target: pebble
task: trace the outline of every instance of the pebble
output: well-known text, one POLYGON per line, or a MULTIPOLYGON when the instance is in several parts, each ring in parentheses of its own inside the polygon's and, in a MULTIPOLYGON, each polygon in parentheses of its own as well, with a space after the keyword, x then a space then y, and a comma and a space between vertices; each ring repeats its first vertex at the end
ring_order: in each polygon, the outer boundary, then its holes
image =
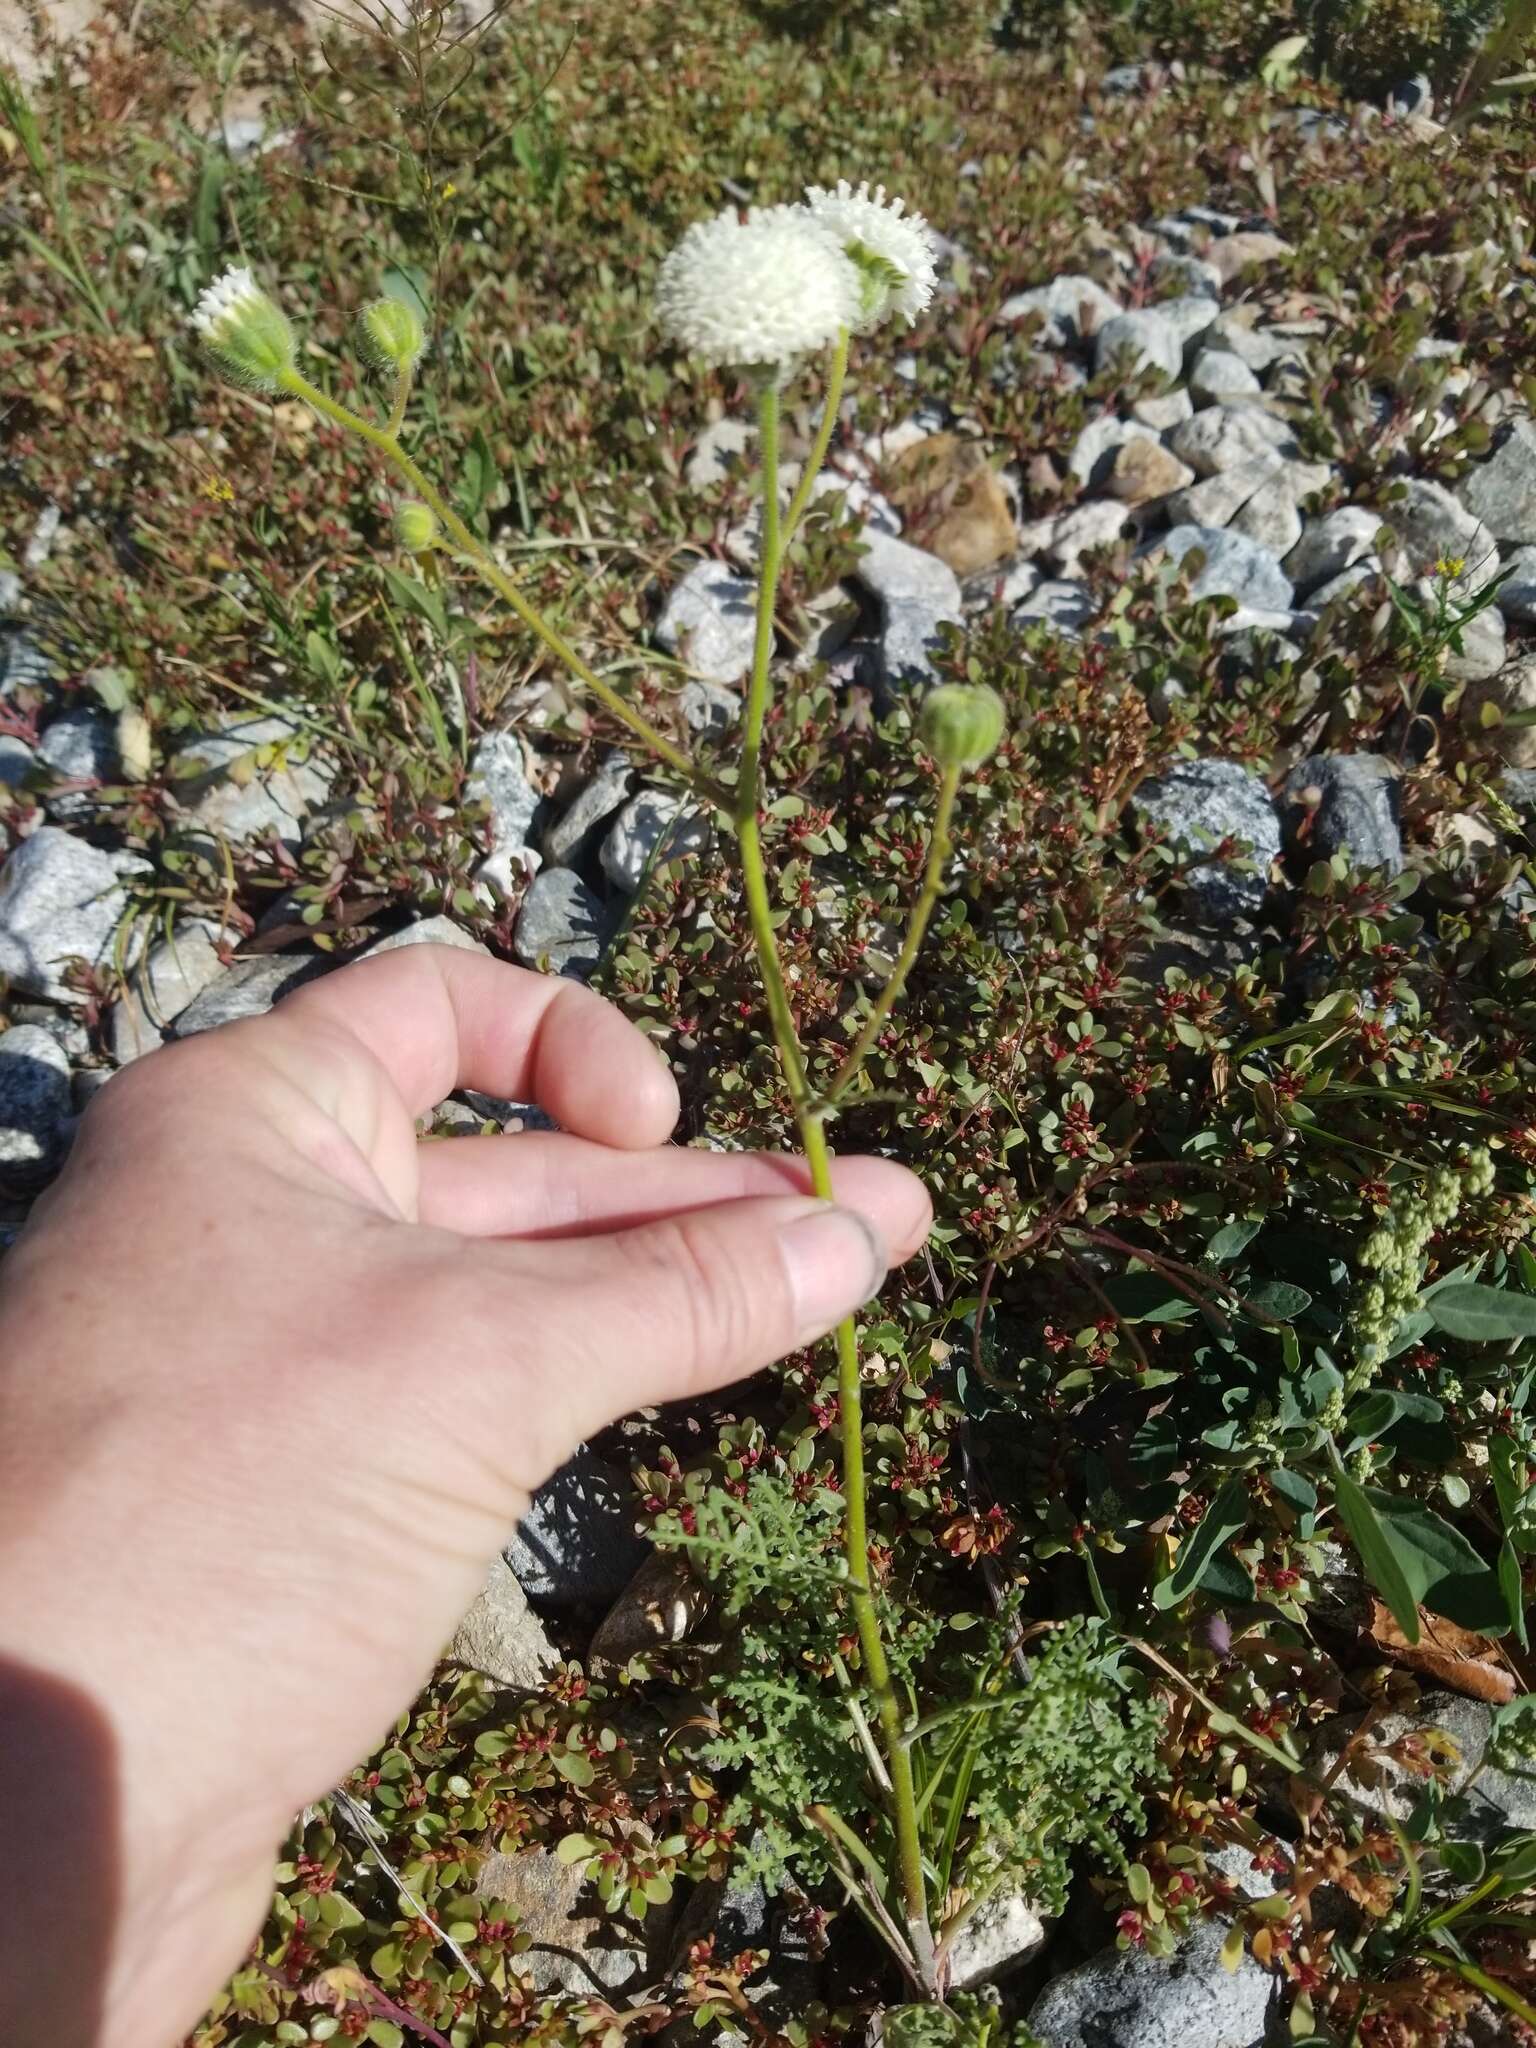
POLYGON ((1076 568, 1081 556, 1118 544, 1132 520, 1126 505, 1117 498, 1090 500, 1076 507, 1054 523, 1049 551, 1064 570, 1070 572, 1076 568))
POLYGON ((1536 723, 1522 726, 1484 726, 1481 714, 1485 704, 1504 714, 1536 712, 1536 656, 1526 656, 1512 662, 1496 676, 1471 684, 1462 697, 1459 714, 1463 723, 1473 731, 1486 733, 1508 767, 1518 770, 1536 769, 1536 723))
POLYGON ((476 744, 464 790, 466 800, 488 806, 486 828, 491 850, 476 868, 474 880, 488 884, 503 898, 513 896, 539 858, 527 842, 541 798, 529 779, 523 745, 515 733, 501 728, 485 733, 476 744))
POLYGON ((1000 321, 1015 322, 1037 315, 1044 323, 1036 339, 1047 348, 1066 348, 1090 337, 1096 329, 1119 314, 1120 302, 1092 278, 1080 275, 1064 275, 1047 284, 1013 295, 999 310, 1000 321))
POLYGON ((1257 404, 1234 404, 1209 407, 1174 428, 1168 436, 1168 447, 1202 477, 1215 475, 1268 455, 1296 456, 1299 452, 1290 426, 1257 404))
POLYGON ((1384 508, 1383 519, 1392 532, 1381 536, 1383 561, 1396 568, 1420 579, 1434 578, 1439 561, 1459 558, 1465 566, 1455 581, 1456 593, 1475 594, 1498 574, 1499 558, 1493 535, 1449 490, 1432 482, 1413 479, 1384 508))
POLYGON ((218 951, 219 926, 204 921, 190 920, 178 925, 171 937, 154 946, 135 971, 107 1014, 103 1031, 113 1059, 121 1067, 163 1043, 169 1027, 204 989, 208 987, 225 971, 218 951))
POLYGON ((696 562, 669 594, 654 631, 658 645, 678 657, 695 676, 726 685, 743 679, 751 665, 755 633, 755 590, 751 581, 712 559, 696 562))
POLYGON ((1005 1888, 989 1897, 963 1925, 949 1946, 950 1988, 962 1991, 1001 1981, 1032 1959, 1046 1945, 1047 1927, 1025 1892, 1005 1888))
POLYGON ((0 787, 19 789, 31 772, 35 758, 33 749, 18 737, 0 733, 0 787))
POLYGON ((313 738, 305 727, 283 715, 255 716, 239 713, 224 718, 215 729, 193 739, 181 749, 171 769, 174 794, 193 826, 229 843, 242 843, 274 837, 289 848, 298 848, 306 819, 329 796, 334 770, 315 750, 313 738), (260 756, 272 749, 271 757, 263 766, 260 756))
POLYGON ((1401 872, 1403 861, 1399 822, 1400 800, 1396 775, 1381 755, 1327 754, 1308 757, 1292 768, 1283 789, 1282 827, 1287 847, 1302 858, 1319 859, 1347 850, 1356 868, 1401 872))
POLYGON ((1159 302, 1151 311, 1177 334, 1181 345, 1181 362, 1183 347, 1210 327, 1218 313, 1217 301, 1205 293, 1190 293, 1179 297, 1159 302))
POLYGON ((1279 468, 1282 460, 1275 451, 1267 449, 1238 465, 1202 478, 1171 495, 1165 510, 1174 524, 1190 524, 1224 528, 1279 468))
MULTIPOLYGON (((0 870, 0 970, 17 992, 64 1002, 72 992, 64 970, 82 960, 89 969, 101 968, 111 959, 118 927, 129 906, 128 880, 152 873, 149 862, 125 852, 107 853, 52 825, 41 827, 15 847, 0 870)), ((137 958, 138 940, 130 937, 128 965, 137 958)))
POLYGON ((0 698, 23 688, 45 689, 54 678, 56 666, 53 658, 24 630, 14 629, 0 634, 0 698))
POLYGON ((172 1021, 168 1036, 179 1040, 268 1012, 287 992, 337 967, 339 961, 331 955, 314 953, 297 955, 271 954, 236 961, 192 999, 172 1021))
POLYGON ((487 949, 445 914, 438 914, 410 924, 381 938, 366 949, 363 958, 420 945, 441 945, 486 955, 487 949))
POLYGON ((51 1033, 39 1026, 22 1023, 0 1033, 0 1183, 21 1192, 36 1187, 53 1175, 65 1152, 74 1112, 68 1057, 51 1033))
POLYGON ((700 433, 684 466, 684 481, 694 491, 710 491, 744 469, 748 449, 754 437, 754 430, 748 421, 725 417, 706 426, 700 433))
POLYGON ((1047 625, 1064 637, 1077 638, 1084 627, 1097 615, 1100 606, 1087 584, 1071 579, 1043 581, 1011 614, 1011 624, 1021 629, 1040 624, 1047 625))
POLYGON ((1116 314, 1099 329, 1095 338, 1095 370, 1102 374, 1115 365, 1128 379, 1151 369, 1173 380, 1179 376, 1182 366, 1184 337, 1175 323, 1165 316, 1166 308, 1155 312, 1146 309, 1116 314))
MULTIPOLYGON (((36 748, 37 758, 60 783, 111 784, 122 774, 114 719, 97 707, 80 705, 63 712, 47 725, 36 748)), ((62 823, 87 819, 97 806, 93 788, 45 794, 44 804, 49 816, 62 823)))
POLYGON ((604 1909, 582 1866, 564 1863, 553 1850, 533 1845, 511 1852, 495 1851, 485 1858, 474 1884, 479 1899, 498 1902, 498 1916, 512 1920, 530 1945, 516 1956, 517 1976, 529 1979, 536 1994, 570 1993, 591 1996, 622 1992, 639 1979, 646 1963, 648 1949, 676 1914, 676 1904, 650 1907, 642 1930, 627 1917, 604 1909))
MULTIPOLYGON (((1522 625, 1536 624, 1536 545, 1518 548, 1503 560, 1501 567, 1509 574, 1500 585, 1497 600, 1500 609, 1510 622, 1522 625)), ((5 771, 0 765, 0 780, 5 771)))
POLYGON ((1235 354, 1224 350, 1203 349, 1196 360, 1188 381, 1188 388, 1196 402, 1220 403, 1229 398, 1260 395, 1262 387, 1258 376, 1235 354))
POLYGON ((1185 294, 1219 298, 1223 287, 1219 270, 1205 259, 1188 253, 1168 251, 1156 258, 1152 266, 1152 277, 1158 284, 1172 280, 1181 286, 1185 294))
POLYGON ((1165 550, 1170 560, 1179 564, 1192 550, 1199 549, 1206 559, 1189 586, 1192 602, 1223 594, 1264 610, 1291 611, 1294 592, 1275 555, 1254 541, 1225 529, 1193 524, 1179 524, 1151 545, 1165 550))
POLYGON ((1483 682, 1497 675, 1506 662, 1507 646, 1504 615, 1497 607, 1490 605, 1463 623, 1443 658, 1443 673, 1447 681, 1465 683, 1483 682))
POLYGON ((1122 444, 1114 457, 1107 485, 1113 496, 1128 505, 1138 506, 1160 499, 1193 483, 1195 473, 1167 448, 1155 439, 1135 439, 1122 444))
POLYGON ((1231 285, 1246 270, 1277 261, 1292 252, 1291 245, 1272 233, 1261 230, 1239 231, 1216 239, 1205 252, 1207 259, 1219 274, 1223 286, 1231 285))
POLYGON ((1304 596, 1373 554, 1381 516, 1361 506, 1344 506, 1306 523, 1300 539, 1286 556, 1283 566, 1299 594, 1304 596))
POLYGON ((727 687, 698 679, 694 679, 685 684, 677 696, 679 712, 690 731, 701 735, 728 732, 742 714, 741 696, 727 687))
POLYGON ((1296 502, 1293 482, 1283 466, 1267 478, 1235 514, 1230 523, 1231 532, 1250 540, 1263 549, 1278 562, 1293 549, 1302 536, 1303 520, 1296 502))
POLYGON ((613 885, 625 894, 636 894, 648 872, 659 860, 671 860, 700 849, 709 842, 708 822, 670 792, 647 788, 633 796, 618 815, 601 847, 601 866, 613 885))
POLYGON ((600 903, 575 871, 566 867, 548 867, 534 879, 522 901, 513 938, 514 953, 521 965, 586 980, 600 964, 605 937, 605 923, 600 903))
POLYGON ((1414 1711, 1384 1714, 1371 1730, 1378 1763, 1369 1785, 1345 1770, 1332 1780, 1336 1789, 1369 1813, 1405 1821, 1423 1797, 1423 1780, 1378 1753, 1406 1738, 1437 1729, 1449 1736, 1459 1752, 1460 1763, 1451 1780, 1451 1797, 1440 1809, 1445 1830, 1454 1837, 1490 1843, 1511 1830, 1536 1830, 1536 1783, 1484 1762, 1493 1714, 1486 1704, 1449 1691, 1423 1692, 1414 1711))
POLYGON ((1517 419, 1494 454, 1463 478, 1456 492, 1463 507, 1500 541, 1522 544, 1536 543, 1536 426, 1526 419, 1517 419))
POLYGON ((1249 850, 1230 859, 1206 861, 1188 870, 1183 881, 1203 914, 1218 925, 1258 914, 1263 906, 1270 868, 1281 852, 1280 821, 1265 783, 1238 762, 1212 760, 1179 763, 1162 775, 1142 783, 1132 800, 1137 817, 1186 855, 1230 838, 1249 850), (1247 872, 1234 865, 1239 856, 1249 864, 1247 872))
POLYGON ((1192 417, 1194 408, 1188 392, 1181 387, 1165 394, 1138 398, 1131 406, 1131 418, 1161 434, 1192 417))
POLYGON ((1155 432, 1140 422, 1122 420, 1112 414, 1106 414, 1085 426, 1075 441, 1068 463, 1071 473, 1084 485, 1098 485, 1107 481, 1115 467, 1122 449, 1135 444, 1154 448, 1160 445, 1155 432))
POLYGON ((542 841, 543 856, 551 868, 580 868, 601 842, 608 820, 628 799, 633 771, 627 756, 619 749, 609 749, 601 758, 595 771, 568 806, 545 830, 542 841))
POLYGON ((510 1565, 500 1555, 491 1563, 484 1585, 455 1632, 446 1653, 450 1659, 490 1677, 499 1684, 522 1691, 538 1690, 547 1671, 559 1661, 557 1653, 510 1565))
POLYGON ((869 527, 862 536, 865 547, 853 570, 854 578, 879 600, 882 616, 880 663, 887 685, 929 680, 933 673, 931 652, 944 626, 962 621, 964 601, 956 572, 937 557, 869 527))
POLYGON ((1378 557, 1373 554, 1342 572, 1308 594, 1307 602, 1314 611, 1320 611, 1357 590, 1381 574, 1381 565, 1378 557))

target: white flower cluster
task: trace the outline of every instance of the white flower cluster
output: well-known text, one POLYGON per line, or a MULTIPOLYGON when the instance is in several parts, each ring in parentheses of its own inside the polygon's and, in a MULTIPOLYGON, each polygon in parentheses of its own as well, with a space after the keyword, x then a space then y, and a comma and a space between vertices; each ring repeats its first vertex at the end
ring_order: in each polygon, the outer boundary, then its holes
POLYGON ((1495 1175, 1492 1159, 1485 1147, 1466 1148, 1460 1170, 1444 1166, 1431 1173, 1422 1194, 1413 1191, 1395 1200, 1388 1218, 1369 1235, 1359 1253, 1360 1266, 1376 1275, 1362 1290, 1355 1309, 1353 1335, 1357 1357, 1362 1364, 1377 1365, 1384 1360, 1403 1318, 1415 1308, 1424 1277, 1425 1253, 1431 1238, 1452 1224, 1466 1195, 1480 1196, 1492 1191, 1495 1175))
POLYGON ((744 220, 733 209, 691 227, 663 263, 655 301, 664 330, 684 349, 714 364, 776 366, 825 347, 841 330, 868 329, 893 312, 912 322, 932 297, 936 273, 933 237, 922 214, 908 213, 901 198, 886 199, 883 186, 853 188, 841 180, 835 189, 810 187, 803 205, 749 209, 744 220))
POLYGON ((296 338, 284 313, 255 281, 249 268, 232 267, 201 292, 189 321, 209 355, 232 381, 260 389, 273 389, 282 371, 293 366, 297 352, 296 338))

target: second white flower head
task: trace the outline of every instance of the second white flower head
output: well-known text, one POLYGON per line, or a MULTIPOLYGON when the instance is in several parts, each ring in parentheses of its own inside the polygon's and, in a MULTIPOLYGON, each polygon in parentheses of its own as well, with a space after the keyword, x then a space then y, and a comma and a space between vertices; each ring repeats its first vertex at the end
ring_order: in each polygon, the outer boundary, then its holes
POLYGON ((230 268, 201 292, 189 321, 208 353, 231 380, 257 389, 274 389, 281 373, 295 363, 297 346, 292 328, 283 312, 255 280, 247 267, 230 268))
POLYGON ((901 312, 910 326, 931 301, 936 281, 936 250, 932 231, 922 213, 908 211, 901 197, 886 198, 884 185, 853 187, 843 178, 833 188, 807 187, 805 208, 813 219, 836 238, 861 274, 862 288, 860 327, 874 326, 889 312, 901 312))
POLYGON ((655 302, 664 328, 682 347, 709 362, 724 365, 778 365, 821 349, 860 316, 859 274, 834 239, 801 207, 781 205, 751 209, 744 221, 732 209, 690 227, 662 265, 655 302))

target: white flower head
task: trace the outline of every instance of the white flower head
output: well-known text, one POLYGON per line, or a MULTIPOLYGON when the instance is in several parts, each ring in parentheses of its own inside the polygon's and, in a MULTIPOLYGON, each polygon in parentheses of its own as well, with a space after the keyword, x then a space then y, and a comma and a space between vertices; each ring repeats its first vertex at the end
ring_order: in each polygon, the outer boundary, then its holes
POLYGON ((860 277, 838 245, 802 207, 781 205, 751 209, 742 221, 732 209, 690 227, 662 264, 656 295, 657 312, 667 333, 688 352, 719 365, 779 365, 820 349, 860 316, 860 277))
POLYGON ((298 348, 292 327, 278 305, 260 288, 247 267, 230 268, 202 291, 189 321, 209 355, 232 381, 259 389, 275 389, 281 372, 293 366, 298 348))
POLYGON ((908 211, 901 197, 886 198, 884 185, 854 187, 841 178, 835 188, 807 187, 805 205, 812 218, 833 234, 860 272, 862 290, 860 328, 873 327, 890 312, 902 313, 910 326, 931 300, 936 282, 936 249, 932 230, 922 213, 908 211))

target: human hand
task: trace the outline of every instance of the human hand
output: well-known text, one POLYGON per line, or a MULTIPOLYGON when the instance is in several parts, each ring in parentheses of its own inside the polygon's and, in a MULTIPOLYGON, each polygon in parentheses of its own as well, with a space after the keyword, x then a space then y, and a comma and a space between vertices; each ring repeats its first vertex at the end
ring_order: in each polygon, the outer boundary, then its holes
POLYGON ((293 1814, 341 1778, 416 1693, 534 1487, 589 1433, 627 1410, 726 1384, 823 1333, 920 1245, 931 1220, 926 1194, 906 1170, 870 1157, 837 1162, 835 1208, 812 1200, 798 1161, 667 1148, 677 1091, 654 1051, 613 1009, 580 987, 455 950, 412 946, 339 971, 257 1018, 153 1054, 114 1079, 85 1119, 70 1163, 0 1270, 0 1799, 9 1845, 0 1880, 0 2038, 11 2048, 163 2048, 192 2024, 261 1923, 277 1845, 293 1814), (413 1120, 459 1085, 541 1103, 563 1132, 419 1143, 413 1120))

